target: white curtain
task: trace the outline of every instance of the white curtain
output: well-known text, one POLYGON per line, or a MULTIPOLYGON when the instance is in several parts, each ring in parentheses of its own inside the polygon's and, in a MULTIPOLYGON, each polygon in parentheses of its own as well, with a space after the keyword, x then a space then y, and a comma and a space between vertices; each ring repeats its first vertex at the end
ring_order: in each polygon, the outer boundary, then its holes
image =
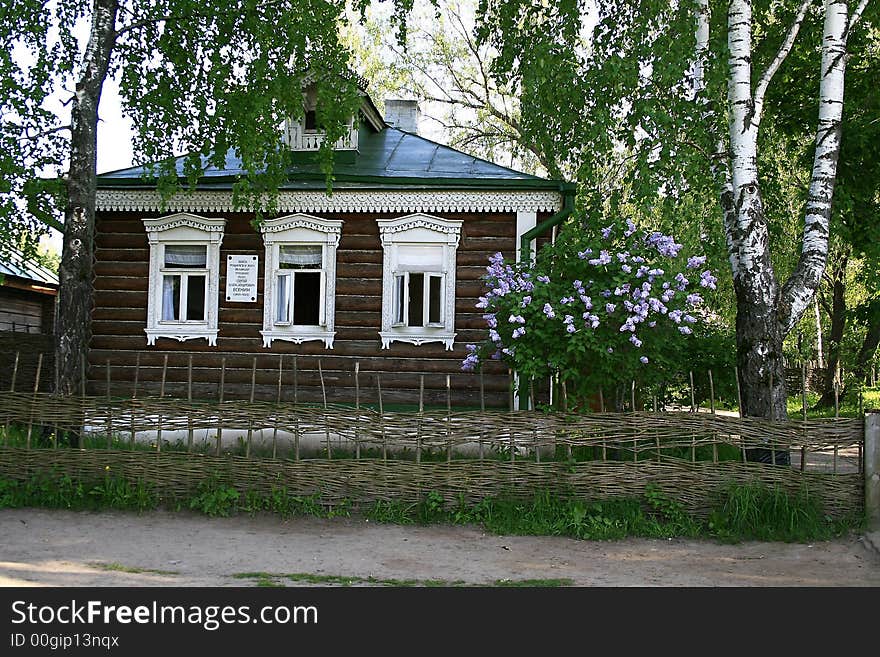
POLYGON ((277 301, 276 322, 286 322, 290 321, 288 312, 289 306, 289 284, 290 276, 286 275, 279 275, 277 278, 277 301))
POLYGON ((176 276, 163 276, 162 306, 162 321, 173 321, 177 319, 174 312, 174 280, 180 278, 176 276))
POLYGON ((438 271, 442 270, 443 262, 443 246, 401 245, 397 247, 397 271, 423 272, 428 271, 438 271))
POLYGON ((207 247, 203 245, 165 245, 164 258, 166 267, 184 266, 185 267, 206 267, 207 259, 207 247))
POLYGON ((321 268, 322 264, 322 247, 319 245, 298 245, 294 246, 281 246, 279 250, 279 265, 293 265, 299 268, 321 268))

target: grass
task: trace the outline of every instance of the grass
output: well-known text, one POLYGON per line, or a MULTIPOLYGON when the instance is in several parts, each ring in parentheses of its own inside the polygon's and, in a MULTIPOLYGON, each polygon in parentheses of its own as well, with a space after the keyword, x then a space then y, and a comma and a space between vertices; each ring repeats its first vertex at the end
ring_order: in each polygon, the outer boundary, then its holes
POLYGON ((93 567, 106 571, 130 573, 135 574, 154 574, 166 576, 172 576, 180 574, 176 571, 173 571, 134 567, 113 562, 109 563, 94 562, 89 564, 93 567))
POLYGON ((573 580, 566 578, 544 579, 525 579, 521 580, 501 579, 485 584, 472 584, 459 580, 452 581, 437 579, 404 579, 368 577, 305 573, 277 574, 262 572, 249 572, 232 575, 237 579, 254 580, 257 586, 268 587, 284 586, 286 581, 319 585, 351 586, 363 584, 377 586, 404 587, 453 587, 476 586, 511 587, 561 587, 573 585, 573 580))

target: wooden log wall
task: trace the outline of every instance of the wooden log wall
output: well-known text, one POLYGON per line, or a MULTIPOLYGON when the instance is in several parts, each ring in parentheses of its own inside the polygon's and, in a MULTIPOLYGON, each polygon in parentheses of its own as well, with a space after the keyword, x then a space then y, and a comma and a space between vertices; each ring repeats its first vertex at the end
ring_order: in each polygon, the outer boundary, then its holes
MULTIPOLYGON (((139 394, 158 394, 166 353, 168 357, 165 392, 169 396, 187 396, 188 356, 193 354, 193 397, 217 398, 223 356, 226 364, 224 391, 227 399, 249 397, 253 357, 257 356, 256 399, 276 399, 280 355, 284 353, 282 399, 294 399, 293 355, 297 356, 296 394, 299 401, 322 401, 318 370, 319 358, 328 402, 349 403, 355 398, 354 367, 359 362, 361 403, 376 403, 379 375, 385 404, 418 404, 420 377, 424 376, 424 400, 426 405, 446 405, 446 374, 450 376, 453 405, 479 407, 480 376, 460 370, 467 343, 481 341, 485 336, 485 322, 475 305, 484 288, 482 278, 490 255, 499 251, 511 259, 515 251, 515 213, 437 213, 444 218, 464 221, 457 254, 456 339, 452 352, 439 342, 418 346, 394 341, 388 350, 382 350, 380 341, 383 252, 376 219, 397 217, 401 214, 322 214, 318 216, 344 221, 338 249, 334 348, 328 351, 320 341, 295 344, 276 339, 268 350, 262 346, 263 295, 265 252, 261 234, 251 226, 252 214, 210 214, 227 219, 220 255, 219 333, 216 347, 209 347, 204 339, 183 342, 161 337, 149 348, 145 336, 149 267, 149 248, 142 218, 162 216, 157 213, 97 213, 95 289, 89 364, 89 393, 106 393, 106 363, 110 361, 113 395, 131 395, 139 356, 139 394), (227 254, 258 255, 258 300, 253 303, 225 302, 227 254)), ((509 376, 505 367, 489 362, 483 375, 486 407, 506 407, 509 403, 509 376)), ((538 222, 550 215, 541 213, 538 222)))

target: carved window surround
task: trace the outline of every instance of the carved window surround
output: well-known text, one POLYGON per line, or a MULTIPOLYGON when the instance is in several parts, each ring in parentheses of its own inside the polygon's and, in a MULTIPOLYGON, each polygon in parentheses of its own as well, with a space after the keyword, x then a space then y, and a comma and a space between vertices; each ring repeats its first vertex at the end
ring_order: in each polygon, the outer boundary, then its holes
MULTIPOLYGON (((384 252, 383 257, 382 325, 380 335, 382 349, 388 349, 393 341, 406 342, 417 346, 433 342, 442 342, 448 350, 452 350, 456 334, 455 327, 456 250, 459 242, 462 221, 444 219, 421 213, 388 220, 377 220, 384 252), (395 321, 394 283, 403 268, 398 265, 398 247, 438 247, 443 251, 439 261, 439 267, 444 280, 442 299, 441 326, 407 326, 395 321)), ((433 262, 424 271, 435 273, 438 263, 433 262)))
POLYGON ((261 226, 265 248, 264 296, 263 347, 270 348, 273 340, 282 340, 300 344, 307 341, 323 341, 326 349, 332 349, 335 332, 336 251, 340 237, 343 222, 339 220, 328 220, 301 213, 265 220, 261 226), (275 320, 278 290, 279 254, 281 246, 322 246, 322 278, 320 300, 320 319, 317 325, 278 324, 275 320))
POLYGON ((157 338, 170 338, 181 342, 194 339, 206 339, 210 346, 215 346, 218 332, 219 262, 219 252, 224 232, 226 219, 209 218, 187 213, 179 213, 163 217, 143 220, 150 248, 147 320, 146 334, 148 346, 154 346, 157 338), (204 320, 198 321, 162 321, 162 271, 164 264, 164 248, 168 245, 204 245, 207 249, 204 320))

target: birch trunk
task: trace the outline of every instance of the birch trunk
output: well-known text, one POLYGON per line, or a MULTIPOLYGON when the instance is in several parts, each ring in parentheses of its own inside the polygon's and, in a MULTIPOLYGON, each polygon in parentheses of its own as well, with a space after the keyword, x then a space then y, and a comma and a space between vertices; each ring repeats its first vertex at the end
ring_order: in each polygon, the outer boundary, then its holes
POLYGON ((83 58, 83 72, 77 84, 71 110, 71 149, 62 255, 59 271, 59 306, 55 326, 55 391, 63 395, 77 394, 81 384, 81 363, 87 358, 90 335, 93 275, 93 251, 96 175, 98 107, 116 37, 115 26, 119 0, 94 0, 90 37, 83 58))
MULTIPOLYGON (((721 197, 730 262, 737 301, 737 353, 744 415, 780 420, 787 418, 785 385, 782 352, 784 338, 801 317, 814 296, 826 264, 828 248, 828 229, 839 148, 847 29, 850 18, 846 1, 826 0, 820 88, 820 107, 814 160, 805 219, 801 254, 796 270, 781 289, 770 259, 769 231, 762 203, 757 167, 757 139, 765 94, 774 74, 790 51, 809 3, 803 4, 776 57, 753 89, 751 63, 752 6, 750 0, 731 0, 728 12, 728 48, 729 184, 721 184, 721 197)), ((774 457, 764 449, 752 455, 758 460, 769 460, 774 457)), ((776 462, 788 462, 787 451, 776 456, 776 462)), ((864 1, 856 14, 864 8, 864 1)))

